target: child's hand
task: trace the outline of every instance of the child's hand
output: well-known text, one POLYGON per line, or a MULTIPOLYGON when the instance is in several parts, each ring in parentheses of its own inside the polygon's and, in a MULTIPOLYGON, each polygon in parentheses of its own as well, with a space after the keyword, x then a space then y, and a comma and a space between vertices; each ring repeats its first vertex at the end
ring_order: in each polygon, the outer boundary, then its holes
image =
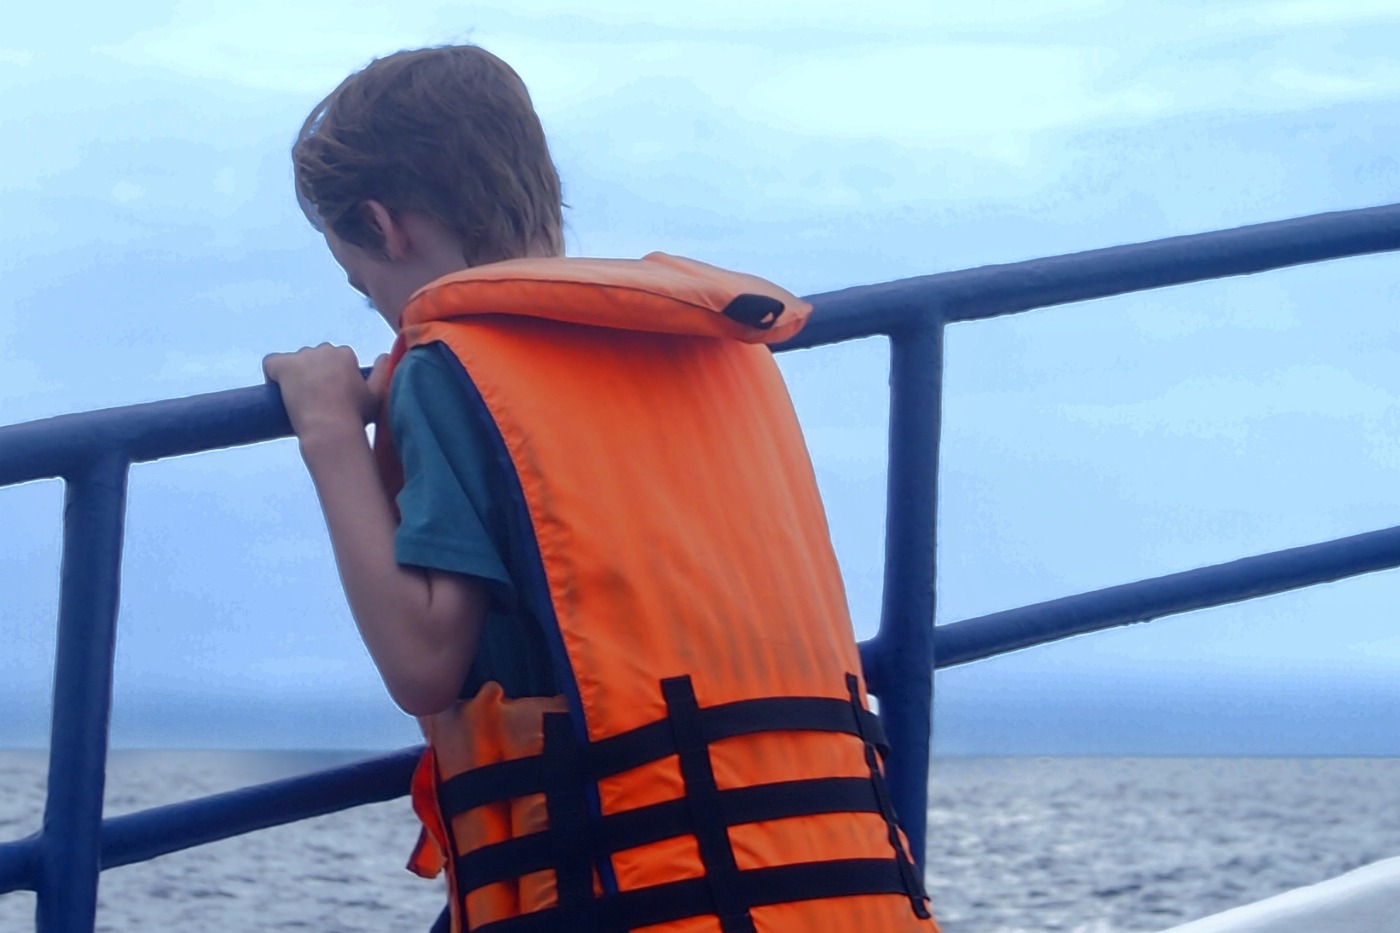
POLYGON ((387 353, 378 356, 366 381, 366 386, 374 401, 374 406, 368 420, 372 420, 377 417, 388 394, 389 386, 390 369, 389 365, 390 357, 387 353))
POLYGON ((355 353, 351 348, 324 343, 314 348, 304 348, 294 353, 273 353, 264 358, 263 369, 266 379, 280 385, 283 401, 294 431, 301 438, 322 429, 344 430, 347 426, 358 430, 378 414, 384 390, 387 357, 380 357, 368 381, 362 377, 355 353))

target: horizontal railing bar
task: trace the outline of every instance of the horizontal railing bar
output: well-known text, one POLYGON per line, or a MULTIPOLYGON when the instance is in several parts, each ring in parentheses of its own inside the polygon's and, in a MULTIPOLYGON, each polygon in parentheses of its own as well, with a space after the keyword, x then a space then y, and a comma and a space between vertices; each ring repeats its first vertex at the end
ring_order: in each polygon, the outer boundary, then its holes
POLYGON ((1278 593, 1400 566, 1400 526, 1321 543, 1288 549, 1053 600, 935 627, 935 668, 950 667, 1099 630, 1278 593))
POLYGON ((915 277, 885 283, 853 287, 809 297, 820 311, 797 336, 777 349, 808 348, 881 333, 891 333, 917 317, 935 315, 945 322, 968 321, 1115 295, 1373 253, 1400 250, 1400 204, 1329 213, 1025 261, 915 277))
MULTIPOLYGON (((1054 600, 936 627, 935 667, 944 668, 1103 629, 1282 592, 1400 566, 1400 527, 1284 550, 1054 600)), ((186 848, 359 805, 392 799, 404 795, 420 749, 409 749, 382 758, 105 820, 103 824, 102 863, 103 869, 139 862, 186 848)), ((38 837, 0 845, 0 894, 31 885, 38 837)), ((874 661, 875 641, 860 644, 862 660, 874 661)))
MULTIPOLYGON (((1028 261, 862 286, 810 296, 818 311, 800 335, 774 349, 801 349, 857 338, 892 333, 919 318, 935 315, 946 321, 965 321, 1128 292, 1400 248, 1400 204, 1314 216, 1028 261)), ((0 428, 0 486, 62 476, 99 449, 121 449, 134 463, 272 439, 291 433, 276 387, 261 385, 157 402, 60 416, 0 428)))
MULTIPOLYGON (((1103 629, 1282 592, 1400 566, 1400 527, 1284 550, 1049 601, 936 627, 935 632, 935 666, 942 669, 1103 629)), ((393 799, 405 793, 420 749, 409 749, 382 758, 105 820, 103 824, 102 863, 103 869, 139 862, 186 848, 364 804, 393 799)), ((39 839, 35 836, 0 846, 0 894, 32 886, 39 839)), ((875 661, 876 643, 872 640, 860 644, 863 661, 875 661)))
POLYGON ((122 451, 131 462, 144 462, 171 456, 260 442, 290 435, 291 429, 276 386, 258 385, 174 399, 57 416, 32 422, 0 427, 0 486, 66 475, 102 451, 122 451))
POLYGON ((983 319, 1034 309, 1225 277, 1244 275, 1316 262, 1400 250, 1400 204, 1329 213, 1083 252, 1069 255, 949 274, 940 281, 938 303, 947 322, 983 319))
POLYGON ((306 775, 294 777, 104 820, 103 828, 102 869, 144 861, 179 850, 362 805, 395 799, 406 794, 422 748, 414 748, 306 775))
POLYGON ((24 839, 0 845, 0 895, 19 890, 33 890, 37 887, 38 843, 38 835, 34 834, 24 839))
MULTIPOLYGON (((404 796, 409 790, 411 776, 422 749, 413 748, 343 766, 107 819, 102 823, 101 866, 103 870, 149 860, 166 854, 263 829, 404 796)), ((32 866, 42 842, 37 835, 0 846, 0 894, 32 886, 32 866)))

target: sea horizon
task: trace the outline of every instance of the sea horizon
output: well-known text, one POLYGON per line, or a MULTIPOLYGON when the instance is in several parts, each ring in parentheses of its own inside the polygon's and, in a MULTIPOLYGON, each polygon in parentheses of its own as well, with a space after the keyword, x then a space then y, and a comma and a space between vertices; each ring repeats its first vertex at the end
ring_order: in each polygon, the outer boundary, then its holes
MULTIPOLYGON (((988 664, 939 672, 932 718, 933 757, 1400 758, 1400 682, 1368 672, 1330 673, 1277 671, 1250 677, 1165 672, 1117 679, 1107 673, 1069 671, 1057 682, 1035 681, 988 664)), ((422 743, 417 724, 379 691, 177 691, 125 683, 118 678, 111 709, 111 748, 253 750, 392 750, 422 743)), ((50 739, 50 690, 34 685, 0 687, 0 748, 44 748, 50 739)))
MULTIPOLYGON (((933 749, 929 760, 1078 760, 1083 759, 1106 760, 1335 760, 1400 760, 1400 753, 1387 751, 1338 753, 1297 751, 1275 752, 1240 751, 1232 752, 1128 751, 1068 751, 1048 753, 1036 751, 973 751, 961 750, 941 751, 933 749)), ((362 746, 269 745, 169 744, 109 744, 107 753, 177 752, 286 755, 315 755, 344 758, 348 761, 385 756, 422 746, 422 740, 393 746, 378 747, 362 746)), ((49 744, 10 744, 0 741, 0 753, 48 754, 49 744)))
MULTIPOLYGON (((928 817, 927 882, 944 933, 1152 933, 1400 854, 1400 812, 1390 805, 1400 776, 1400 759, 1107 758, 995 757, 947 756, 932 760, 928 817)), ((442 904, 442 889, 402 870, 418 829, 407 800, 401 798, 264 830, 103 873, 99 891, 98 929, 110 933, 165 929, 381 931, 427 929, 442 904)), ((109 759, 104 812, 111 816, 220 792, 378 753, 363 749, 207 751, 117 748, 109 759)), ((0 751, 0 843, 37 830, 42 814, 46 760, 42 749, 0 751)), ((0 897, 0 929, 28 929, 33 921, 34 895, 18 892, 0 897)))

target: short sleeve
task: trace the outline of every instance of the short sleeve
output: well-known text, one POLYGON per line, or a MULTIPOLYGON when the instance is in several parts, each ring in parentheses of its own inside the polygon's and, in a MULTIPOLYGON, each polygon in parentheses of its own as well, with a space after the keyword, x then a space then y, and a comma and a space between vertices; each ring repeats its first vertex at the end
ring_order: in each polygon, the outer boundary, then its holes
POLYGON ((492 602, 460 698, 473 697, 486 682, 497 681, 509 697, 550 696, 558 692, 543 628, 518 606, 511 568, 521 567, 521 544, 511 522, 506 467, 497 453, 500 440, 489 418, 481 417, 479 401, 470 393, 468 377, 455 357, 442 344, 433 343, 410 350, 397 365, 390 394, 389 421, 406 482, 396 501, 402 517, 395 541, 395 557, 400 564, 465 574, 485 581, 492 602))
POLYGON ((464 414, 469 410, 461 381, 430 348, 418 348, 407 353, 395 369, 390 395, 389 421, 406 482, 396 500, 402 518, 395 539, 395 559, 401 564, 459 573, 487 580, 495 603, 503 607, 514 601, 512 583, 503 558, 499 505, 492 501, 491 480, 494 460, 478 427, 464 414))

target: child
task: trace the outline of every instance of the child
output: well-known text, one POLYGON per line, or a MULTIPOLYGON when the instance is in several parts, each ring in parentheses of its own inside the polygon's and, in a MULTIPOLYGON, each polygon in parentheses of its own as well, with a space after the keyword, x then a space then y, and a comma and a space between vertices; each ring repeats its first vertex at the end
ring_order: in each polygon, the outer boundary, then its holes
POLYGON ((352 350, 327 345, 267 357, 319 496, 352 615, 395 703, 418 718, 428 741, 412 790, 425 833, 409 867, 429 877, 446 868, 451 930, 527 931, 669 929, 693 931, 936 930, 918 874, 883 788, 878 721, 867 712, 856 649, 812 469, 767 345, 795 334, 811 308, 769 282, 658 254, 636 261, 562 259, 560 183, 524 85, 505 63, 476 47, 398 52, 349 77, 308 116, 293 150, 298 199, 348 277, 397 333, 394 349, 362 380, 352 350), (372 453, 362 425, 380 418, 372 453))

